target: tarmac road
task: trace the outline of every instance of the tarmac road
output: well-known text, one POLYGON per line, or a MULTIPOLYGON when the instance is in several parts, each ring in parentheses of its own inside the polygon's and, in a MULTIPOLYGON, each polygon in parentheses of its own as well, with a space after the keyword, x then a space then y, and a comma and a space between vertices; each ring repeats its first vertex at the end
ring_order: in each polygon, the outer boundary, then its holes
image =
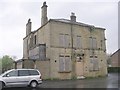
POLYGON ((28 88, 23 87, 19 88, 20 87, 12 88, 6 88, 2 90, 11 90, 9 89, 14 90, 40 90, 42 88, 120 88, 120 87, 117 86, 120 86, 120 83, 117 82, 120 82, 120 78, 117 77, 120 75, 120 74, 115 73, 111 73, 110 75, 109 73, 107 77, 104 77, 94 78, 79 80, 57 80, 49 81, 51 80, 46 81, 42 81, 44 82, 39 86, 37 87, 39 88, 33 89, 30 88, 26 87, 28 88))

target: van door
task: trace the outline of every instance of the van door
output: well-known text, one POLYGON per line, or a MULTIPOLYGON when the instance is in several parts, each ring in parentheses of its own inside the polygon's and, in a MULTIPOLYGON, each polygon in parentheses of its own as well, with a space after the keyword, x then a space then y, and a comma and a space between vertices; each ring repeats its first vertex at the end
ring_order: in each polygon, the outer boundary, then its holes
POLYGON ((13 85, 16 85, 17 83, 17 79, 16 79, 18 76, 18 71, 16 70, 14 70, 4 75, 2 78, 5 82, 7 86, 11 85, 9 86, 13 85))
POLYGON ((29 71, 27 70, 18 70, 18 75, 17 79, 18 79, 20 85, 28 85, 30 79, 29 78, 29 71))

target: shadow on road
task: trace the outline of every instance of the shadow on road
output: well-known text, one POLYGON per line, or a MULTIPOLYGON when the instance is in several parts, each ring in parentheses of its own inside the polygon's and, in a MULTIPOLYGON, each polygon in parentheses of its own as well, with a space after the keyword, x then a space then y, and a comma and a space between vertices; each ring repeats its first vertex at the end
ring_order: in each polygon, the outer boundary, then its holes
POLYGON ((26 87, 28 88, 22 87, 15 87, 17 88, 13 87, 11 88, 5 88, 1 90, 40 90, 40 88, 32 88, 26 87))

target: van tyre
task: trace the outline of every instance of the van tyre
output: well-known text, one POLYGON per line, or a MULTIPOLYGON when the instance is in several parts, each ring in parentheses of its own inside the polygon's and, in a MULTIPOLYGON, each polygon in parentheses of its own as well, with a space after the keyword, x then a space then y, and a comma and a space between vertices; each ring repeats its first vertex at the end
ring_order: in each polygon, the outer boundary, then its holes
POLYGON ((0 89, 4 88, 5 87, 5 83, 4 82, 0 82, 0 89))
POLYGON ((5 83, 3 81, 2 83, 2 88, 4 88, 5 87, 5 83))
POLYGON ((35 88, 37 87, 38 83, 36 81, 32 81, 30 84, 30 87, 35 88))

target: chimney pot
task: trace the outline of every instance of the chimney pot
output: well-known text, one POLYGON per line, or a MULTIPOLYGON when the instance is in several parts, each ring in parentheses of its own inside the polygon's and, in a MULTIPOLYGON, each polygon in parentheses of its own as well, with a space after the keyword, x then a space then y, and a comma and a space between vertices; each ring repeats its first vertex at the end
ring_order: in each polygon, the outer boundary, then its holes
POLYGON ((46 5, 46 1, 45 3, 44 1, 43 6, 46 5))
POLYGON ((72 11, 71 16, 75 16, 75 12, 74 14, 72 11))
POLYGON ((71 21, 72 22, 76 22, 76 18, 75 13, 72 12, 70 17, 71 21))

